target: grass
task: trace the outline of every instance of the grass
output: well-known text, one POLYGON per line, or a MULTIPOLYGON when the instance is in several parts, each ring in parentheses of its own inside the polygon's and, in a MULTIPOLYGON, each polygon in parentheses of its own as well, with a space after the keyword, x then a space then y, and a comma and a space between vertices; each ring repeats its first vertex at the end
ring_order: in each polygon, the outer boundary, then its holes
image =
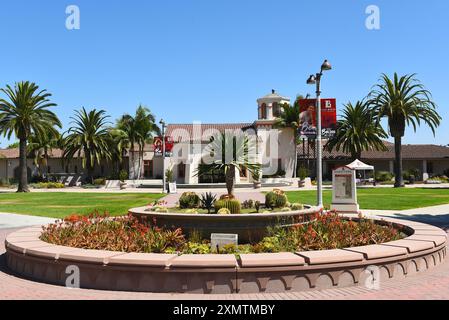
MULTIPOLYGON (((362 209, 383 210, 404 210, 445 204, 449 204, 449 189, 408 188, 403 188, 399 189, 391 188, 377 188, 375 189, 357 189, 358 201, 362 209)), ((308 204, 316 204, 316 191, 294 191, 286 193, 290 202, 292 203, 296 202, 308 204)), ((332 200, 332 193, 329 189, 323 192, 323 200, 325 205, 330 205, 332 200)))
POLYGON ((55 192, 48 193, 42 192, 37 193, 29 193, 25 194, 9 193, 0 194, 0 212, 14 213, 57 218, 62 218, 72 214, 88 214, 96 210, 101 213, 106 212, 114 216, 126 214, 130 208, 144 206, 161 198, 163 194, 139 193, 77 193, 55 192))

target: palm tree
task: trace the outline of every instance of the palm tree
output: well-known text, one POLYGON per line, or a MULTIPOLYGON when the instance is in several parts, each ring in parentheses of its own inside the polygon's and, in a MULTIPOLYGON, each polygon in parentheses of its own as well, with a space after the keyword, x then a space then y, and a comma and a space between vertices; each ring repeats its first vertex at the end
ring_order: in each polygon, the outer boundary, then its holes
POLYGON ((0 98, 0 133, 9 138, 14 134, 19 140, 19 164, 20 172, 19 183, 17 192, 29 192, 27 172, 27 140, 33 134, 37 136, 42 136, 51 132, 57 132, 56 126, 61 128, 61 123, 56 115, 51 111, 47 109, 57 105, 50 102, 49 98, 52 95, 45 90, 39 90, 39 88, 35 83, 27 82, 20 82, 15 84, 14 88, 8 85, 0 91, 7 95, 7 100, 0 98))
POLYGON ((298 135, 299 123, 300 109, 299 100, 303 99, 302 95, 298 95, 293 105, 286 103, 281 106, 283 111, 280 115, 275 124, 274 128, 289 128, 293 130, 294 142, 294 156, 295 154, 294 164, 293 177, 297 177, 297 157, 298 159, 297 151, 297 147, 299 143, 298 135))
POLYGON ((139 105, 134 116, 127 114, 123 115, 118 121, 117 128, 125 133, 130 147, 130 154, 132 166, 134 167, 134 157, 135 147, 137 144, 138 150, 138 171, 137 178, 141 178, 141 164, 143 160, 144 147, 146 143, 151 143, 153 139, 153 134, 160 134, 160 130, 156 123, 155 115, 146 107, 139 105))
POLYGON ((76 155, 78 158, 82 158, 82 165, 84 169, 87 169, 87 177, 89 182, 93 183, 93 173, 95 168, 95 164, 100 164, 102 159, 111 159, 111 154, 108 148, 109 131, 107 127, 106 127, 109 116, 105 115, 105 110, 98 110, 94 109, 89 112, 83 107, 80 111, 76 111, 75 117, 71 117, 72 121, 72 125, 66 133, 63 158, 70 160, 76 155))
POLYGON ((402 170, 402 138, 404 135, 406 126, 411 125, 415 131, 422 121, 430 127, 435 136, 435 128, 439 126, 441 118, 436 110, 436 105, 432 100, 430 92, 415 78, 415 74, 407 75, 400 77, 395 72, 393 81, 383 73, 379 84, 377 84, 369 95, 370 99, 368 103, 372 106, 379 123, 382 118, 386 118, 388 122, 389 134, 394 138, 395 150, 395 188, 403 187, 402 170))
POLYGON ((364 101, 357 101, 355 106, 350 102, 344 105, 345 108, 341 119, 337 123, 337 128, 336 135, 329 139, 325 147, 330 153, 335 148, 338 152, 341 149, 345 152, 350 154, 353 160, 361 158, 362 151, 374 150, 381 151, 386 151, 387 149, 382 140, 388 137, 383 129, 374 119, 374 113, 364 101))
POLYGON ((52 149, 59 148, 61 140, 61 136, 59 132, 54 132, 50 131, 41 135, 31 135, 28 142, 28 153, 33 156, 35 165, 38 169, 41 176, 48 176, 48 167, 49 153, 52 149))
POLYGON ((255 139, 249 139, 247 135, 243 134, 234 134, 227 132, 215 136, 211 139, 211 143, 207 145, 204 151, 204 155, 208 158, 206 163, 200 164, 196 170, 195 175, 198 176, 209 174, 216 171, 223 171, 225 175, 226 187, 229 195, 234 196, 235 176, 237 171, 246 170, 253 175, 260 170, 260 165, 257 161, 257 148, 255 139))
POLYGON ((122 130, 112 127, 108 129, 109 133, 108 145, 111 154, 111 158, 114 168, 115 172, 118 173, 123 169, 123 159, 126 154, 126 150, 129 146, 129 142, 127 134, 122 130))

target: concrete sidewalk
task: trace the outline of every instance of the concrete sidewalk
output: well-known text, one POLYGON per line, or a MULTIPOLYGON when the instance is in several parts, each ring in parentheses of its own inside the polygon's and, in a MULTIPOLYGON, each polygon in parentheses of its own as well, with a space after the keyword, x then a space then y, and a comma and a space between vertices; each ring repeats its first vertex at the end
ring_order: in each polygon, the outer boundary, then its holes
POLYGON ((33 216, 23 215, 7 213, 0 213, 0 229, 6 229, 26 227, 28 226, 43 225, 55 222, 57 220, 54 218, 39 217, 33 216))

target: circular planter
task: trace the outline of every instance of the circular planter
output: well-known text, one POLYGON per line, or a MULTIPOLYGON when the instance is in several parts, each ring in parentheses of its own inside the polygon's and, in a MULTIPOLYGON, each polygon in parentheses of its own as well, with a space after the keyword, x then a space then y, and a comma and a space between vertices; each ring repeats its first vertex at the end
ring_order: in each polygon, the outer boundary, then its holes
POLYGON ((284 212, 249 214, 230 214, 226 215, 220 214, 198 214, 176 213, 162 213, 149 211, 148 207, 141 207, 128 210, 130 214, 142 221, 153 223, 160 227, 170 228, 172 227, 181 228, 187 234, 192 231, 202 231, 204 237, 210 237, 210 234, 215 233, 238 234, 239 243, 251 241, 260 241, 267 233, 267 228, 277 226, 285 227, 306 222, 314 215, 321 210, 317 207, 309 207, 305 210, 284 212))
POLYGON ((74 270, 79 271, 80 288, 109 290, 155 292, 204 293, 223 293, 294 292, 339 287, 380 285, 393 278, 403 278, 426 270, 443 262, 446 256, 447 237, 443 230, 426 224, 395 219, 378 220, 379 224, 389 222, 406 229, 410 236, 404 239, 381 244, 341 249, 288 253, 242 254, 237 257, 233 255, 190 255, 131 253, 82 249, 53 245, 39 240, 43 228, 37 227, 24 229, 8 235, 5 241, 7 267, 16 274, 34 280, 64 286, 71 285, 74 275, 74 270))

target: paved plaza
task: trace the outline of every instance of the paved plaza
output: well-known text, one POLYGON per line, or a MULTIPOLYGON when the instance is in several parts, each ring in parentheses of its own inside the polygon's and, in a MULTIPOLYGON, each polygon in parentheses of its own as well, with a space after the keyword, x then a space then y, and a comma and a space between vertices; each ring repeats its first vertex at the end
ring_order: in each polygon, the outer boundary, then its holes
MULTIPOLYGON (((5 255, 4 240, 8 234, 25 226, 36 225, 50 222, 55 219, 8 214, 0 214, 0 299, 87 299, 91 300, 118 299, 143 299, 172 300, 191 299, 198 300, 221 299, 229 300, 246 299, 266 299, 270 300, 289 299, 294 300, 298 299, 313 300, 317 299, 334 300, 349 300, 370 299, 374 300, 387 299, 423 299, 427 300, 442 299, 449 299, 449 261, 426 271, 401 279, 393 279, 380 284, 379 291, 363 287, 338 288, 315 291, 292 293, 231 294, 223 295, 141 293, 91 290, 83 289, 73 289, 30 281, 16 276, 8 270, 5 264, 5 255)), ((435 207, 402 211, 365 211, 365 215, 387 216, 403 218, 429 223, 446 229, 449 224, 449 204, 435 207)))

